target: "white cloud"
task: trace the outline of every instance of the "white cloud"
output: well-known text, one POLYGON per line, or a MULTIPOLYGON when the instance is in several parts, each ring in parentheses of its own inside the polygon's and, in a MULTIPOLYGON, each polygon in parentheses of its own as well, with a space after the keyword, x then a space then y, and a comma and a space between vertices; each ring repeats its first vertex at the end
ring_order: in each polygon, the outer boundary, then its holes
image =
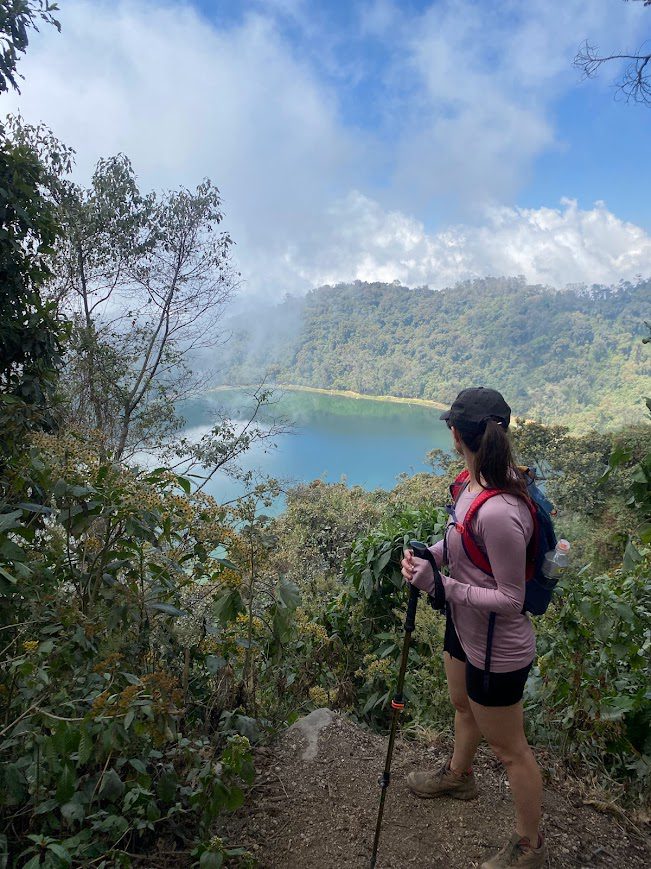
POLYGON ((354 192, 330 211, 330 230, 324 234, 330 243, 305 260, 295 259, 288 265, 309 285, 358 279, 363 280, 399 281, 410 286, 427 284, 434 288, 440 288, 464 279, 488 275, 523 275, 530 281, 560 287, 573 283, 615 283, 621 279, 634 279, 638 274, 648 275, 651 270, 651 237, 639 227, 618 219, 600 201, 590 210, 581 210, 575 201, 565 200, 559 208, 524 209, 513 207, 494 207, 486 210, 483 223, 478 226, 454 226, 438 233, 428 234, 421 222, 398 211, 386 212, 378 203, 354 192))
POLYGON ((333 194, 340 194, 350 185, 361 144, 339 123, 336 96, 316 80, 311 70, 295 58, 270 18, 253 13, 228 30, 217 31, 188 6, 121 2, 114 4, 70 1, 62 12, 63 34, 47 31, 35 38, 22 69, 26 76, 22 97, 7 96, 11 108, 19 107, 28 120, 44 120, 58 136, 78 148, 78 174, 88 177, 96 158, 120 151, 127 152, 145 185, 160 186, 193 185, 207 174, 217 183, 224 197, 229 226, 246 260, 257 250, 271 252, 299 231, 333 194))
POLYGON ((612 44, 629 42, 640 12, 597 0, 567 0, 534 4, 513 0, 490 3, 479 0, 442 0, 429 6, 423 14, 410 19, 400 18, 393 4, 378 0, 371 23, 386 22, 385 40, 394 47, 393 62, 387 74, 403 97, 393 105, 391 119, 397 138, 394 159, 394 175, 390 189, 392 201, 404 208, 425 207, 436 201, 456 217, 467 217, 479 206, 510 201, 529 176, 535 160, 550 148, 559 146, 550 109, 558 95, 577 83, 579 75, 571 64, 582 36, 612 44))
POLYGON ((630 5, 614 10, 610 0, 560 0, 532 5, 510 0, 496 5, 477 0, 440 0, 424 13, 410 16, 395 2, 380 0, 365 7, 360 19, 360 40, 374 40, 388 58, 373 94, 381 109, 377 126, 369 131, 344 118, 342 81, 358 81, 364 58, 351 55, 351 42, 320 31, 306 0, 252 0, 234 24, 216 26, 186 4, 160 0, 67 0, 61 12, 63 34, 46 27, 34 38, 21 68, 26 76, 22 97, 3 96, 5 110, 19 107, 29 121, 45 120, 63 140, 78 148, 78 174, 87 178, 96 159, 122 150, 130 156, 145 186, 193 185, 207 175, 222 189, 227 226, 237 243, 235 255, 249 292, 271 295, 303 290, 318 282, 359 277, 441 285, 471 275, 524 273, 528 278, 553 283, 612 281, 651 269, 648 235, 598 206, 584 212, 570 203, 559 209, 527 210, 509 207, 537 157, 558 142, 549 112, 552 100, 577 78, 570 65, 578 33, 626 45, 636 13, 630 5), (456 224, 435 234, 425 230, 437 212, 456 224), (303 35, 290 38, 282 20, 290 21, 303 35), (337 51, 347 52, 335 76, 337 51))

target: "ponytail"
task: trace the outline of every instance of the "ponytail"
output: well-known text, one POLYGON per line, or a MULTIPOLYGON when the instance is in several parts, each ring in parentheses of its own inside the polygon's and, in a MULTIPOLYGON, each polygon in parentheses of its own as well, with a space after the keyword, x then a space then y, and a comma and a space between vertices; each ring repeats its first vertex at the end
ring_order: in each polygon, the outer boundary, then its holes
POLYGON ((502 422, 489 417, 483 428, 471 432, 459 430, 461 439, 473 454, 473 474, 478 481, 483 478, 487 488, 496 488, 515 496, 527 498, 526 484, 517 470, 508 433, 502 422))

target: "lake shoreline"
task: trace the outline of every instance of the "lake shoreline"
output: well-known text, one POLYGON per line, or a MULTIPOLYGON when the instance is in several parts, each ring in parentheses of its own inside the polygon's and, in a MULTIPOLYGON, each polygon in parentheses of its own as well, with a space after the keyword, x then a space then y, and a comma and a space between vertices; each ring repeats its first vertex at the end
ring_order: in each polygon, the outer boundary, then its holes
MULTIPOLYGON (((315 387, 293 384, 276 383, 268 386, 271 388, 276 388, 296 392, 302 392, 342 397, 360 400, 413 405, 443 410, 447 410, 450 405, 431 400, 419 398, 411 398, 387 395, 372 395, 360 393, 350 390, 341 390, 315 387)), ((209 393, 239 389, 258 388, 259 385, 221 385, 205 391, 209 393)))

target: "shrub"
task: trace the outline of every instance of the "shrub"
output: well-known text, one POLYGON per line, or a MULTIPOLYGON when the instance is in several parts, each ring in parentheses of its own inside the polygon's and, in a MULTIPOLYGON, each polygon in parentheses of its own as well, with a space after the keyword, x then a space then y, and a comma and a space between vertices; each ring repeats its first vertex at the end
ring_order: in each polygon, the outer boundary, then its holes
POLYGON ((165 470, 141 473, 104 462, 101 441, 70 433, 60 437, 37 434, 32 450, 4 471, 5 511, 0 514, 0 554, 1 634, 5 656, 0 669, 3 721, 0 731, 0 803, 9 857, 29 865, 60 866, 91 861, 106 865, 128 865, 130 853, 148 848, 161 836, 183 851, 198 847, 210 854, 210 825, 219 811, 236 808, 243 800, 243 785, 251 780, 253 771, 247 739, 227 731, 219 711, 214 720, 206 719, 205 708, 215 686, 208 656, 199 643, 189 644, 181 631, 183 594, 206 585, 215 593, 235 565, 213 554, 234 536, 224 523, 222 511, 206 496, 189 494, 189 482, 165 470), (17 502, 17 491, 33 497, 17 502))

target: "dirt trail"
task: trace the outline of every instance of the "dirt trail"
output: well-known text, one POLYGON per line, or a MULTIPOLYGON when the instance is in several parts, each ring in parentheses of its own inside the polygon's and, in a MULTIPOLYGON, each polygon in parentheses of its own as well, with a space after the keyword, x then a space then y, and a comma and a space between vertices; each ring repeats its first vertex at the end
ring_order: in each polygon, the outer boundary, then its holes
MULTIPOLYGON (((317 710, 303 725, 291 727, 272 748, 258 750, 256 760, 258 775, 246 804, 220 831, 230 843, 246 845, 258 858, 261 869, 334 869, 369 866, 380 791, 376 780, 383 767, 387 741, 326 710, 317 710)), ((395 749, 377 865, 378 869, 410 867, 457 869, 476 867, 507 840, 512 831, 512 803, 503 770, 487 751, 481 753, 474 768, 481 795, 469 803, 449 799, 419 800, 410 794, 403 780, 414 766, 437 766, 444 758, 443 750, 433 750, 398 739, 395 749)), ((544 825, 550 849, 549 867, 649 869, 651 861, 650 843, 626 828, 617 817, 595 811, 569 792, 546 788, 544 800, 544 825)))

